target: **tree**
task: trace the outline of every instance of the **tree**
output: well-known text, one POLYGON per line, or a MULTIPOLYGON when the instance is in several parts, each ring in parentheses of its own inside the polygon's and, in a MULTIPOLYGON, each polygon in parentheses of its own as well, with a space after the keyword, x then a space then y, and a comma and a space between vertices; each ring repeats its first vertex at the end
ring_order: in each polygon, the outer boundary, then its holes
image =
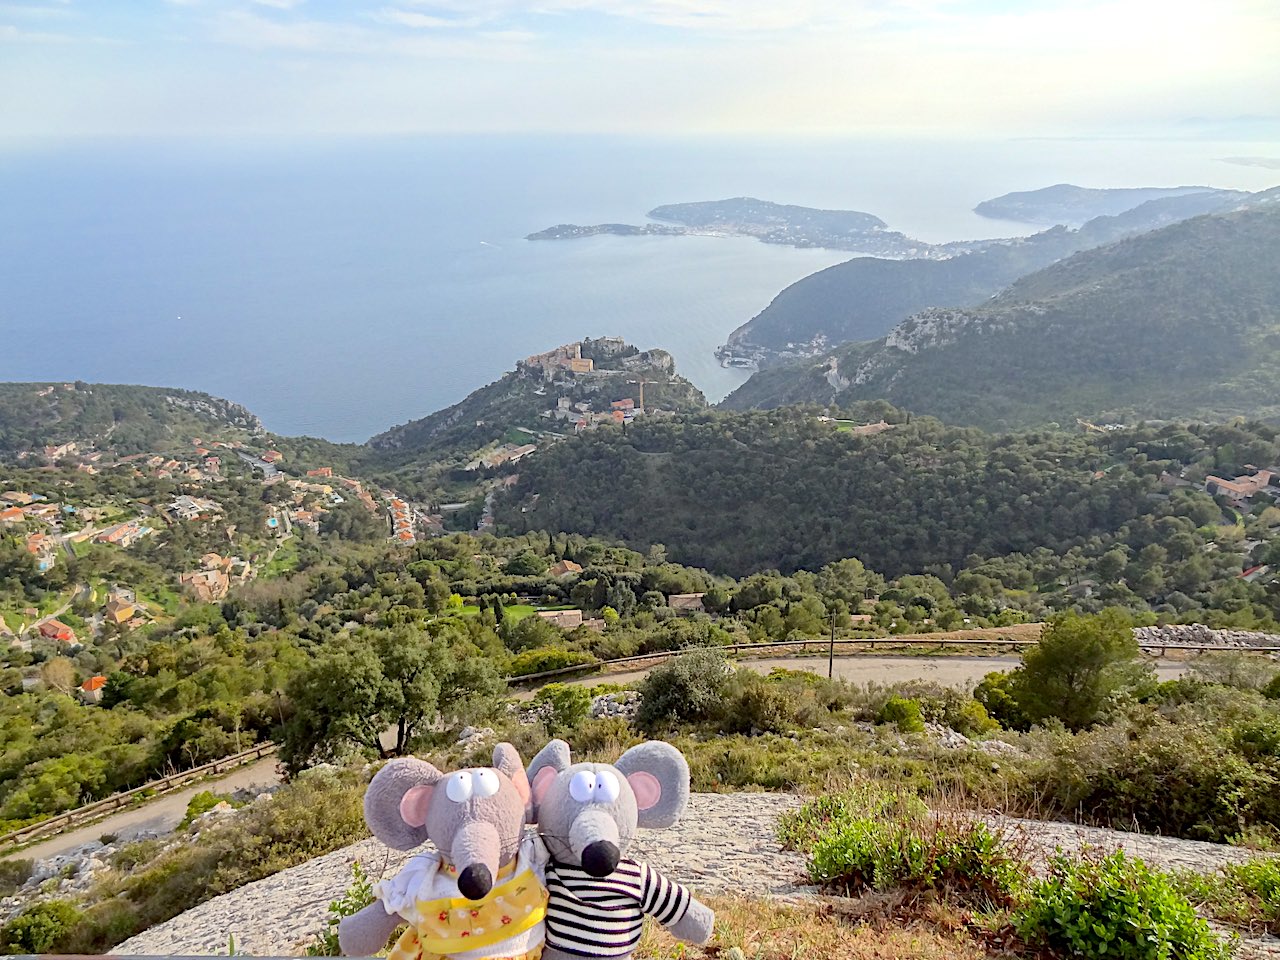
POLYGON ((48 689, 54 690, 68 695, 75 686, 75 670, 71 661, 62 657, 54 657, 40 666, 40 676, 42 681, 48 689))
POLYGON ((293 707, 281 748, 281 758, 293 772, 316 762, 338 759, 353 750, 385 756, 404 755, 424 728, 442 710, 452 717, 464 713, 468 704, 493 696, 503 688, 495 667, 474 648, 467 650, 451 645, 452 634, 435 637, 410 627, 360 633, 346 646, 326 654, 292 678, 286 689, 293 707))
POLYGON ((1152 667, 1140 661, 1138 647, 1129 618, 1120 610, 1108 609, 1097 615, 1064 614, 1046 626, 1039 643, 1024 655, 1022 666, 1015 671, 1011 692, 1020 709, 1033 724, 1057 717, 1070 729, 1079 730, 1090 726, 1098 720, 1109 700, 1123 691, 1136 688, 1152 677, 1152 667))

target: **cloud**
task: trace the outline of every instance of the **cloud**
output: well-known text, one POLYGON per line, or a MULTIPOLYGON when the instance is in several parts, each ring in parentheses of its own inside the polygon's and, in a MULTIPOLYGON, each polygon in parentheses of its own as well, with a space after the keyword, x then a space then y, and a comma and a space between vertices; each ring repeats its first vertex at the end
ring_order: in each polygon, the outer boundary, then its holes
POLYGON ((478 27, 492 22, 492 18, 482 16, 458 17, 449 17, 389 7, 377 11, 372 18, 381 23, 403 26, 419 29, 464 29, 478 27))

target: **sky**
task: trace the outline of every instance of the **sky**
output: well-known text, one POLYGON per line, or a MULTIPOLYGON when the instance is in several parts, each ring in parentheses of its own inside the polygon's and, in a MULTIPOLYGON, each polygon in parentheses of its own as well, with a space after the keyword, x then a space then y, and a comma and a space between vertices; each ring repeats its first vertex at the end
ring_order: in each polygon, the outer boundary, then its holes
POLYGON ((864 136, 1157 136, 1276 140, 1280 127, 1280 0, 539 0, 0 0, 0 136, 18 140, 107 136, 565 132, 585 133, 864 136))

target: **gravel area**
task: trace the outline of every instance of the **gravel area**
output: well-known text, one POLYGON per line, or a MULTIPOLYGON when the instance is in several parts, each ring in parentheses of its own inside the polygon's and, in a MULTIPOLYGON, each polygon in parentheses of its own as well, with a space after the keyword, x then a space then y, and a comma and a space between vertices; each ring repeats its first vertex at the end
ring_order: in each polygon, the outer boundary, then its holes
MULTIPOLYGON (((367 840, 211 900, 118 946, 115 955, 225 955, 232 935, 238 951, 262 956, 297 954, 323 927, 328 903, 349 886, 352 864, 359 860, 374 878, 394 873, 409 855, 389 851, 375 840, 367 840)), ((795 899, 816 896, 816 889, 806 885, 803 857, 781 851, 774 836, 778 815, 803 803, 803 798, 785 794, 697 794, 682 822, 670 830, 641 832, 631 854, 703 894, 738 894, 795 899)), ((1004 830, 1023 834, 1038 859, 1059 847, 1070 851, 1087 846, 1105 850, 1120 848, 1164 869, 1188 868, 1206 872, 1250 856, 1240 849, 1194 841, 1123 833, 1104 829, 992 816, 989 821, 1004 830)), ((1268 938, 1241 943, 1241 957, 1280 957, 1280 939, 1268 938)))

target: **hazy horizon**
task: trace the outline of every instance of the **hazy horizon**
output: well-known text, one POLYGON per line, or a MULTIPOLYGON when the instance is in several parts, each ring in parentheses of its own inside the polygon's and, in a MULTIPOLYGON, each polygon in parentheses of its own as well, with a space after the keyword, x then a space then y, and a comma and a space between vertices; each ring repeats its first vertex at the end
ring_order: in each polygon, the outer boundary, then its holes
POLYGON ((265 135, 516 132, 882 136, 1280 139, 1280 74, 1273 61, 1280 44, 1280 6, 1268 0, 1114 0, 1082 4, 1063 0, 801 0, 783 5, 761 0, 401 0, 347 3, 336 0, 155 0, 130 4, 57 0, 4 0, 0 13, 0 129, 12 141, 100 136, 204 135, 227 139, 265 135))

